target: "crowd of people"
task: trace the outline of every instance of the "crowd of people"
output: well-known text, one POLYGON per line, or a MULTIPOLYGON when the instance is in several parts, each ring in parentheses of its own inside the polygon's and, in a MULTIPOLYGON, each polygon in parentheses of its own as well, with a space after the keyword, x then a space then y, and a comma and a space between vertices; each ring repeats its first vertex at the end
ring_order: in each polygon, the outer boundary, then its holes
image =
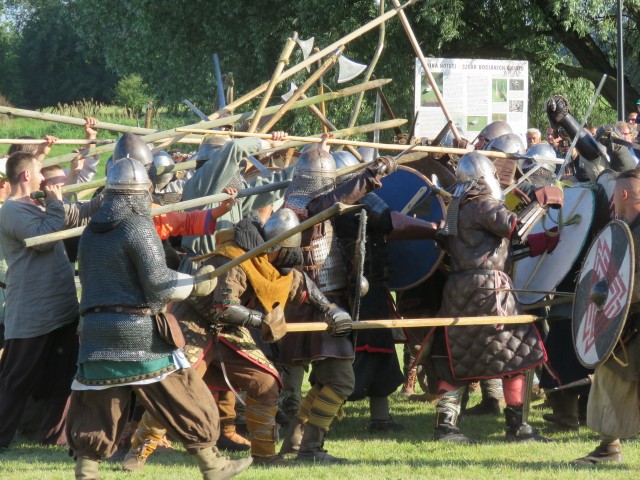
MULTIPOLYGON (((454 146, 470 148, 468 154, 431 157, 411 165, 424 173, 448 171, 447 219, 436 223, 390 207, 376 191, 397 171, 400 157, 380 156, 363 148, 357 155, 372 160, 347 174, 341 169, 363 161, 347 151, 330 152, 326 136, 299 151, 294 165, 270 169, 269 174, 252 172, 259 150, 283 147, 287 134, 275 131, 269 140, 213 135, 205 138, 194 157, 196 167, 175 173, 177 155, 154 151, 137 136, 124 133, 107 162, 105 186, 82 203, 65 192, 65 186, 92 180, 100 159, 78 155, 69 168, 41 165, 56 139, 48 136, 39 146, 13 145, 0 166, 0 244, 2 248, 3 340, 0 374, 0 451, 8 449, 18 430, 43 444, 68 445, 76 463, 76 479, 97 479, 100 462, 124 450, 123 469, 138 472, 157 448, 174 440, 182 443, 206 479, 230 478, 249 467, 349 461, 325 450, 325 437, 347 401, 369 399, 371 431, 396 433, 404 428, 393 419, 388 397, 399 389, 411 396, 418 381, 436 406, 434 439, 439 442, 471 442, 459 427, 460 415, 497 415, 504 408, 506 442, 548 441, 527 420, 536 377, 542 390, 563 387, 583 378, 593 380, 548 394, 545 420, 561 428, 575 429, 584 424, 602 435, 599 447, 574 463, 622 462, 620 439, 640 433, 638 341, 635 294, 622 338, 629 355, 626 365, 609 357, 592 371, 582 366, 572 348, 571 304, 541 306, 537 315, 564 321, 407 329, 402 334, 405 353, 402 367, 396 351, 397 332, 383 329, 352 333, 353 321, 414 317, 514 316, 522 312, 509 273, 517 251, 532 257, 551 254, 563 239, 557 230, 532 234, 523 211, 559 209, 563 203, 563 185, 596 182, 603 170, 616 172, 612 204, 618 217, 628 224, 640 253, 640 172, 634 144, 638 135, 635 112, 624 122, 591 130, 579 126, 563 96, 554 96, 546 104, 550 124, 544 141, 540 129, 531 128, 521 137, 504 121, 491 122, 474 140, 452 139, 454 146), (447 255, 440 269, 420 284, 393 296, 389 286, 390 246, 401 240, 434 241, 447 255), (153 208, 222 193, 226 199, 195 208, 154 215, 153 208), (84 225, 82 236, 25 246, 25 240, 84 225), (338 204, 360 206, 344 215, 325 217, 303 231, 298 226, 338 204), (287 334, 287 323, 325 322, 326 331, 287 334), (479 383, 482 402, 468 409, 469 390, 479 383), (517 208, 507 208, 502 189, 513 185, 517 208), (251 451, 248 457, 232 460, 223 451, 251 451), (500 151, 514 158, 493 158, 491 151, 500 151), (235 428, 243 416, 247 435, 235 428), (312 384, 303 397, 305 372, 312 384), (278 450, 278 427, 283 427, 282 442, 278 450)), ((86 138, 96 139, 96 119, 86 118, 86 138)), ((575 290, 576 264, 563 283, 575 290)), ((603 227, 592 225, 592 237, 603 227)))

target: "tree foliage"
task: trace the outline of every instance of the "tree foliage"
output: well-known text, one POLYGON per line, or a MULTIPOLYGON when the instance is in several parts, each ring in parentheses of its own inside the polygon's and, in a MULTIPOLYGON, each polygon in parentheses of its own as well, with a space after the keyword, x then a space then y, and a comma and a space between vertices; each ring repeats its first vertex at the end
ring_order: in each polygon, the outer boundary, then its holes
MULTIPOLYGON (((218 52, 224 72, 233 71, 236 92, 244 93, 270 78, 286 38, 296 29, 302 38, 314 37, 321 48, 345 35, 378 15, 378 7, 370 0, 313 2, 309 0, 215 0, 112 0, 104 3, 91 0, 6 0, 28 50, 20 50, 20 63, 30 62, 29 79, 57 78, 49 97, 38 98, 33 104, 70 93, 76 98, 86 94, 110 96, 109 89, 92 74, 111 72, 111 80, 137 74, 147 83, 160 103, 177 106, 186 97, 205 111, 211 111, 216 90, 211 53, 218 52), (49 56, 49 68, 41 45, 55 51, 55 56, 49 56), (75 78, 58 73, 75 69, 75 78), (90 69, 73 64, 79 57, 90 69), (36 65, 45 70, 46 75, 36 73, 36 65), (88 84, 97 86, 92 92, 88 84)), ((560 92, 569 98, 578 119, 584 112, 603 73, 615 78, 616 47, 615 40, 615 0, 607 0, 420 0, 406 11, 424 53, 429 56, 463 58, 524 59, 530 61, 530 124, 541 127, 547 123, 541 106, 547 97, 560 92)), ((384 89, 398 117, 411 118, 413 110, 413 76, 415 56, 398 19, 386 23, 385 50, 375 72, 376 78, 391 77, 395 82, 384 89)), ((625 0, 626 108, 633 109, 640 90, 640 0, 625 0)), ((369 63, 379 38, 376 29, 348 44, 345 54, 358 62, 369 63)), ((594 123, 611 122, 615 116, 610 107, 616 104, 615 80, 606 83, 602 97, 591 118, 594 123)), ((350 100, 328 106, 333 123, 344 125, 350 114, 350 100)), ((373 94, 368 94, 360 121, 372 120, 373 94)), ((290 126, 311 125, 311 116, 299 115, 288 119, 290 126)), ((337 89, 332 72, 325 76, 327 88, 337 89)), ((307 74, 303 71, 291 80, 301 83, 307 74)), ((274 98, 288 90, 288 85, 280 85, 274 98)), ((300 61, 300 52, 293 53, 292 62, 300 61)), ((33 83, 22 89, 32 95, 33 83)))

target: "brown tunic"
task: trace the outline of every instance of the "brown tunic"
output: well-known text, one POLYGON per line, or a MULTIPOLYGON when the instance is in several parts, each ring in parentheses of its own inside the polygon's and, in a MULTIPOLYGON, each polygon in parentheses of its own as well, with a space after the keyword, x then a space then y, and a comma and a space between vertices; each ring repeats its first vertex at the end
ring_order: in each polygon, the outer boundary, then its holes
MULTIPOLYGON (((491 196, 485 183, 480 181, 478 187, 467 192, 460 203, 458 222, 458 234, 447 238, 446 247, 452 258, 452 272, 445 285, 442 305, 438 317, 458 316, 511 315, 520 313, 515 297, 512 292, 484 290, 514 288, 505 270, 508 257, 509 239, 515 227, 516 215, 491 196)), ((444 333, 449 367, 454 380, 464 380, 499 377, 524 371, 546 361, 546 354, 539 333, 533 324, 499 325, 464 327, 446 327, 444 333)))

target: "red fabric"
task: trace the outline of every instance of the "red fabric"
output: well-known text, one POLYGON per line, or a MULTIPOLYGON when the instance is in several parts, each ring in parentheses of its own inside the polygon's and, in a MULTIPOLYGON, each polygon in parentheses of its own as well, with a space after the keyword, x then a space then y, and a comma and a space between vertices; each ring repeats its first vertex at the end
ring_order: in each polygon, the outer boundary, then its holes
POLYGON ((216 219, 212 217, 211 210, 197 210, 190 212, 171 212, 153 217, 154 225, 157 233, 162 240, 166 239, 172 236, 182 236, 209 235, 214 233, 216 224, 216 219))
POLYGON ((518 375, 518 376, 507 378, 503 378, 503 392, 506 404, 512 407, 518 407, 524 404, 525 386, 525 375, 518 375))
POLYGON ((530 257, 536 257, 546 252, 551 253, 557 246, 559 242, 558 228, 554 227, 548 231, 534 234, 530 234, 527 238, 527 242, 530 248, 530 257), (553 235, 549 235, 550 232, 553 235))
POLYGON ((458 389, 460 387, 457 387, 444 380, 440 380, 438 386, 438 393, 441 394, 458 389))

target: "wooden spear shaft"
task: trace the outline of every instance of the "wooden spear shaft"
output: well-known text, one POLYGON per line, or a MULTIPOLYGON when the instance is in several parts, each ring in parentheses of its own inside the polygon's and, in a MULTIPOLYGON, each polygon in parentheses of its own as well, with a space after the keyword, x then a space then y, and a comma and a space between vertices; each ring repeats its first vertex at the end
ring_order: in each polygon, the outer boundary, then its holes
MULTIPOLYGON (((428 81, 431 86, 445 117, 450 124, 450 129, 456 140, 460 141, 460 135, 454 122, 450 114, 437 84, 429 69, 428 65, 410 24, 404 11, 400 10, 398 14, 405 31, 417 57, 418 57, 428 81)), ((391 0, 395 8, 399 8, 401 3, 397 0, 391 0)))
MULTIPOLYGON (((358 93, 363 90, 373 89, 389 83, 389 79, 371 81, 335 92, 328 93, 321 96, 310 97, 305 100, 300 100, 291 108, 303 108, 324 101, 333 100, 358 93)), ((195 124, 185 126, 181 128, 208 129, 243 121, 252 118, 254 111, 250 111, 244 113, 230 116, 225 118, 213 120, 209 122, 202 121, 195 124)), ((152 133, 148 135, 143 136, 142 140, 149 143, 171 137, 176 135, 178 129, 174 128, 169 130, 152 133)), ((42 163, 44 167, 70 161, 77 155, 75 154, 68 154, 55 157, 46 158, 42 163)), ((92 156, 98 154, 110 152, 114 150, 115 144, 109 144, 82 151, 83 155, 92 156)), ((280 106, 265 108, 265 114, 275 113, 280 106)))
MULTIPOLYGON (((152 208, 151 215, 153 217, 173 212, 199 207, 210 204, 222 202, 233 197, 225 193, 221 193, 193 199, 152 208)), ((82 226, 35 237, 31 237, 24 240, 25 247, 30 247, 55 241, 80 236, 86 227, 82 226)), ((287 188, 290 183, 290 180, 283 181, 240 190, 234 198, 241 198, 287 188)))
POLYGON ((261 128, 260 133, 267 133, 285 114, 291 107, 327 70, 333 66, 344 50, 344 46, 338 49, 333 55, 304 82, 281 107, 261 128))
MULTIPOLYGON (((0 114, 8 114, 18 117, 29 118, 66 124, 75 125, 83 127, 87 123, 84 119, 75 117, 28 110, 9 107, 0 106, 0 114)), ((128 132, 140 135, 143 135, 155 132, 157 130, 143 128, 110 123, 106 122, 98 121, 95 128, 105 130, 123 133, 128 132)))
POLYGON ((288 63, 296 43, 293 37, 289 37, 282 52, 275 69, 258 108, 255 114, 251 124, 247 132, 254 132, 257 130, 258 126, 268 102, 271 97, 276 86, 280 80, 281 75, 284 68, 288 63))
MULTIPOLYGON (((335 138, 366 133, 376 130, 381 130, 398 127, 408 122, 404 119, 396 119, 394 120, 390 120, 348 128, 331 132, 331 133, 335 138)), ((309 142, 309 140, 304 141, 293 141, 285 142, 282 146, 275 148, 271 148, 255 152, 254 155, 262 155, 274 152, 283 149, 302 146, 309 142)), ((320 138, 321 134, 305 138, 320 138)))
MULTIPOLYGON (((502 324, 511 324, 532 323, 542 318, 532 315, 513 315, 509 316, 494 316, 460 317, 426 318, 383 320, 370 320, 353 322, 353 330, 378 329, 407 328, 451 326, 468 326, 502 324)), ((320 322, 302 322, 298 323, 287 323, 287 333, 306 332, 321 332, 327 330, 327 324, 320 322)))
MULTIPOLYGON (((53 145, 77 145, 100 144, 114 143, 116 141, 112 139, 58 139, 53 145)), ((4 138, 0 140, 0 144, 27 145, 37 145, 46 144, 47 141, 40 139, 12 139, 4 138)))

